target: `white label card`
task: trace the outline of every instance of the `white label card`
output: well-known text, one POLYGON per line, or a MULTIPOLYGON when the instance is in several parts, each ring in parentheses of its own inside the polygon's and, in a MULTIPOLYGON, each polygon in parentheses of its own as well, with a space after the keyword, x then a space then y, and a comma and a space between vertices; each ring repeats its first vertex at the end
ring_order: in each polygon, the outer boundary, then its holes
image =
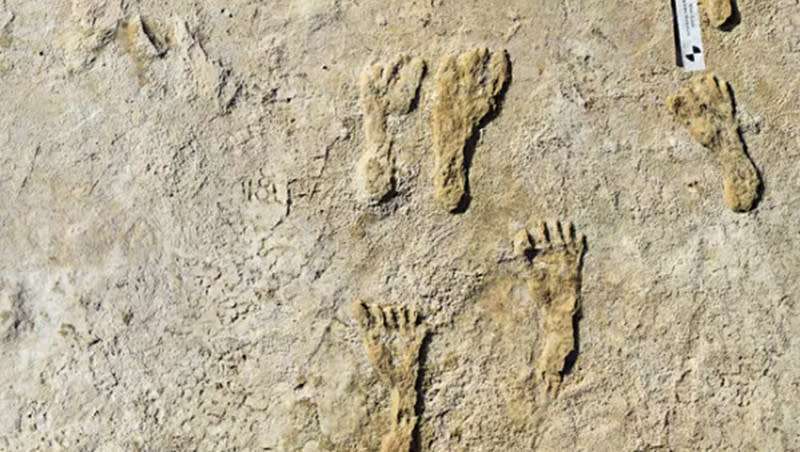
POLYGON ((675 4, 675 10, 679 47, 681 53, 679 61, 681 61, 685 71, 697 71, 705 69, 704 55, 697 0, 674 0, 675 4))

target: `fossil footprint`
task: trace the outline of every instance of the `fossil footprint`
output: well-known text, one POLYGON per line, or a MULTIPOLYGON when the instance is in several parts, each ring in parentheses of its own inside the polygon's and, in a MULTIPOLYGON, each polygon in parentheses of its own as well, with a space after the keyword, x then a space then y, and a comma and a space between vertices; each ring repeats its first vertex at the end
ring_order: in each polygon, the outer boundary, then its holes
POLYGON ((411 112, 425 69, 425 63, 420 59, 401 54, 388 62, 374 65, 363 73, 360 80, 360 91, 361 103, 364 115, 364 124, 365 146, 358 164, 358 179, 365 198, 372 203, 383 201, 394 192, 394 140, 387 123, 387 117, 391 115, 399 118, 411 112))
POLYGON ((728 83, 710 74, 696 76, 676 94, 667 98, 667 104, 672 115, 687 128, 690 134, 712 154, 721 170, 723 182, 723 200, 730 209, 736 212, 745 212, 755 207, 761 186, 761 182, 756 168, 745 151, 745 145, 740 135, 738 123, 735 116, 735 107, 732 93, 728 83))
POLYGON ((383 437, 380 452, 408 452, 411 446, 413 433, 417 422, 416 404, 417 400, 417 392, 416 387, 419 368, 419 351, 427 331, 422 324, 417 310, 409 307, 381 306, 355 301, 352 306, 353 313, 363 332, 365 346, 368 358, 381 380, 389 387, 391 395, 389 432, 383 437))
POLYGON ((526 229, 518 231, 513 237, 515 253, 524 261, 527 286, 532 298, 538 305, 543 315, 543 346, 537 359, 535 372, 538 380, 544 383, 550 393, 558 393, 563 376, 571 367, 570 358, 578 351, 575 339, 574 321, 580 306, 581 266, 585 240, 583 234, 577 235, 569 222, 562 223, 558 222, 548 227, 546 223, 540 222, 536 236, 532 238, 526 229))
POLYGON ((468 183, 467 178, 466 153, 471 151, 465 148, 481 123, 496 107, 498 98, 509 79, 510 67, 506 51, 489 52, 486 48, 469 50, 457 56, 447 56, 441 64, 436 75, 436 90, 437 100, 432 112, 432 120, 433 149, 435 158, 433 180, 437 199, 442 206, 450 211, 458 210, 466 199, 468 183))
POLYGON ((721 28, 732 18, 734 10, 732 4, 732 0, 700 0, 699 3, 701 8, 705 9, 705 14, 712 26, 717 28, 721 28))

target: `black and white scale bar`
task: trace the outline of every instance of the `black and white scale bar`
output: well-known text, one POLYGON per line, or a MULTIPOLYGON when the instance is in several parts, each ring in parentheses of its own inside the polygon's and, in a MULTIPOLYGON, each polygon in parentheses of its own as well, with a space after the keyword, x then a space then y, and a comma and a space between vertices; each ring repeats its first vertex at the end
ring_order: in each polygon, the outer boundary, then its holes
POLYGON ((697 71, 705 69, 704 55, 697 0, 672 0, 676 38, 677 65, 683 67, 687 71, 697 71))

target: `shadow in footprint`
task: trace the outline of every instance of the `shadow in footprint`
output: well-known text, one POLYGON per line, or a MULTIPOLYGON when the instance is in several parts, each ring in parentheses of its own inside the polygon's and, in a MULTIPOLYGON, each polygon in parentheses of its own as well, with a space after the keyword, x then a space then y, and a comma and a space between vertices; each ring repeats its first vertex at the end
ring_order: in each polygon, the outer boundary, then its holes
MULTIPOLYGON (((745 140, 740 126, 737 125, 737 134, 742 146, 745 156, 752 165, 756 172, 759 182, 755 200, 750 210, 751 211, 756 209, 760 203, 763 195, 765 182, 761 171, 752 159, 749 152, 747 144, 745 140)), ((732 86, 728 83, 728 88, 734 117, 737 117, 737 104, 735 92, 732 86)))
POLYGON ((748 147, 745 141, 742 133, 741 128, 737 128, 737 133, 742 145, 743 152, 745 156, 752 165, 755 170, 758 181, 758 187, 757 187, 755 199, 752 206, 748 211, 752 211, 757 208, 761 201, 764 193, 765 187, 765 183, 763 175, 759 168, 752 159, 749 152, 748 147))
POLYGON ((409 452, 419 452, 422 450, 420 429, 420 421, 425 408, 425 400, 423 388, 423 383, 425 376, 425 365, 428 356, 431 334, 427 333, 424 337, 420 345, 418 356, 418 370, 417 379, 415 383, 416 396, 415 409, 415 413, 417 417, 417 422, 412 433, 412 438, 409 452))
MULTIPOLYGON (((578 262, 578 287, 579 307, 572 319, 573 336, 574 346, 573 350, 565 357, 563 370, 561 372, 561 376, 569 374, 573 369, 577 361, 580 351, 580 337, 579 324, 582 317, 582 298, 581 294, 582 288, 582 273, 584 257, 588 249, 586 241, 584 238, 583 245, 583 252, 582 252, 578 262)), ((574 236, 574 228, 572 233, 574 236)))
POLYGON ((738 26, 741 22, 741 16, 737 0, 730 0, 732 10, 731 17, 722 24, 719 28, 724 31, 729 32, 738 26))
POLYGON ((573 350, 565 357, 563 370, 561 372, 562 376, 570 373, 574 367, 580 351, 580 342, 579 323, 582 317, 582 309, 579 309, 573 317, 572 322, 574 346, 573 350))

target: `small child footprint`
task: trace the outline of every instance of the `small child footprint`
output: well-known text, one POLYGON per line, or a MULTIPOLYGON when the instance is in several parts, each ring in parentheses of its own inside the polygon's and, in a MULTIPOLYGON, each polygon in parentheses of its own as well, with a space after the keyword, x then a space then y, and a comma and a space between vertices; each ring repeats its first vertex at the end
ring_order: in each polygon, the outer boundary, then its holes
POLYGON ((722 172, 723 184, 723 200, 730 209, 736 212, 747 212, 755 207, 761 187, 761 182, 756 168, 746 153, 744 143, 739 133, 739 128, 735 115, 735 106, 732 93, 728 83, 710 74, 696 76, 675 95, 668 97, 667 102, 668 107, 673 116, 686 127, 691 135, 713 155, 722 172))
POLYGON ((384 307, 357 301, 352 304, 353 315, 362 329, 367 356, 380 378, 389 387, 391 394, 389 431, 382 439, 380 452, 408 452, 411 446, 413 433, 417 422, 417 415, 416 411, 417 395, 416 385, 419 371, 419 351, 428 330, 420 324, 420 315, 416 309, 405 307, 384 307))
POLYGON ((360 80, 360 93, 364 119, 365 148, 358 164, 358 177, 364 197, 370 202, 379 202, 390 196, 394 190, 394 157, 393 153, 394 139, 387 129, 387 115, 394 115, 401 118, 412 110, 425 69, 425 63, 420 59, 401 54, 386 63, 374 65, 363 73, 360 80))
POLYGON ((540 222, 536 236, 532 240, 527 230, 518 231, 513 238, 515 251, 523 261, 527 270, 527 287, 532 298, 543 312, 543 347, 537 360, 535 372, 538 380, 544 383, 547 391, 554 394, 558 392, 564 374, 570 370, 570 359, 577 351, 574 318, 580 309, 579 300, 581 281, 581 266, 585 240, 583 234, 577 235, 570 222, 561 223, 557 222, 549 227, 544 222, 540 222))
POLYGON ((465 148, 481 122, 496 108, 498 98, 508 82, 510 67, 506 51, 490 52, 487 48, 469 50, 457 56, 448 56, 441 64, 436 76, 437 102, 433 109, 431 121, 433 140, 433 150, 435 158, 433 180, 437 199, 443 207, 450 211, 459 210, 464 203, 468 188, 466 158, 465 153, 470 151, 465 148))

